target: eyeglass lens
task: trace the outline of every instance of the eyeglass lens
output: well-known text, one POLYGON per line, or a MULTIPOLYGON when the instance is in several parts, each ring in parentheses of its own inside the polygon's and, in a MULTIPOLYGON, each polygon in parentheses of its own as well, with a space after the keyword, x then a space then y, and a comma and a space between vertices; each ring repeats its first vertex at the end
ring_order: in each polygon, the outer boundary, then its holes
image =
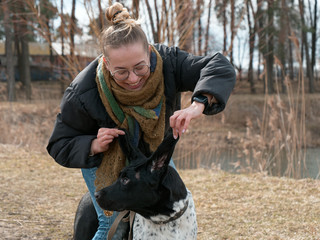
MULTIPOLYGON (((116 80, 121 81, 126 80, 129 76, 130 73, 129 70, 125 69, 117 70, 113 73, 113 76, 116 80)), ((146 64, 142 64, 133 68, 133 72, 138 76, 143 76, 148 73, 149 68, 150 67, 146 64)))

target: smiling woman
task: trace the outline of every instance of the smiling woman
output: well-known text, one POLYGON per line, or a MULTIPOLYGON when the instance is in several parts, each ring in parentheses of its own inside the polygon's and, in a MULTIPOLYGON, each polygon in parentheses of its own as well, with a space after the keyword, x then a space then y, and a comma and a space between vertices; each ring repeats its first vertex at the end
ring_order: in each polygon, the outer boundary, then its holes
POLYGON ((82 71, 78 75, 66 90, 61 105, 61 112, 57 117, 55 126, 47 148, 50 155, 60 164, 66 167, 82 168, 82 172, 99 218, 99 227, 94 239, 105 239, 112 223, 118 213, 104 212, 98 205, 94 196, 95 191, 111 185, 117 178, 120 172, 126 164, 126 158, 119 145, 117 137, 125 133, 118 128, 126 129, 134 146, 149 146, 149 151, 154 152, 162 141, 166 131, 171 127, 175 138, 182 135, 188 128, 191 121, 197 119, 203 114, 212 115, 220 112, 224 109, 235 83, 235 72, 232 66, 224 56, 218 53, 211 56, 196 56, 174 47, 169 47, 159 44, 152 45, 148 43, 146 36, 138 21, 132 18, 126 9, 118 2, 106 9, 106 17, 111 25, 103 31, 100 38, 102 54, 82 71), (184 109, 180 109, 180 93, 186 91, 193 92, 190 105, 184 109))
POLYGON ((117 84, 123 88, 130 91, 137 91, 142 89, 150 75, 150 57, 149 59, 151 48, 146 52, 143 47, 140 43, 133 43, 124 46, 117 49, 108 49, 108 58, 104 62, 107 68, 117 84))

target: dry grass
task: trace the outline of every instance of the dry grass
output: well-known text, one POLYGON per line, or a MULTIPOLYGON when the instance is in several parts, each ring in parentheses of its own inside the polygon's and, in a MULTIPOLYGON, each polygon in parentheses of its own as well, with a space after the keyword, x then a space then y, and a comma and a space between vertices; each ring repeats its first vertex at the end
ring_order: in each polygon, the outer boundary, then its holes
MULTIPOLYGON (((261 174, 243 175, 235 175, 215 170, 197 169, 179 171, 187 186, 192 192, 195 200, 199 229, 198 240, 222 239, 320 239, 320 181, 307 179, 301 180, 269 177, 261 174)), ((76 169, 67 169, 59 166, 46 154, 11 145, 1 144, 0 149, 0 186, 1 190, 0 213, 0 231, 1 239, 47 239, 70 239, 72 235, 74 215, 79 199, 86 190, 80 171, 76 169)))

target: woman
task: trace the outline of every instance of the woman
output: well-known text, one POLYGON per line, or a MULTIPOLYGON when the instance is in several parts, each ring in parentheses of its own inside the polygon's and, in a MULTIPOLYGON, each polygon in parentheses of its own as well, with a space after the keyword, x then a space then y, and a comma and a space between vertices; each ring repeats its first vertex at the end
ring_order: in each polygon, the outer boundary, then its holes
POLYGON ((132 19, 126 9, 120 3, 116 3, 106 10, 106 17, 113 24, 102 32, 100 41, 103 54, 96 59, 80 73, 66 90, 61 103, 61 113, 58 114, 54 129, 47 148, 50 155, 61 165, 72 168, 81 168, 84 178, 89 190, 99 218, 99 227, 94 239, 105 239, 116 214, 105 212, 97 205, 94 196, 95 191, 107 186, 116 180, 119 172, 125 165, 125 158, 116 140, 118 136, 125 133, 118 128, 124 128, 128 130, 133 143, 139 146, 139 142, 143 141, 149 144, 151 152, 155 150, 163 139, 165 131, 171 126, 175 137, 181 136, 187 129, 191 120, 195 119, 203 114, 215 114, 223 110, 235 83, 235 72, 228 60, 219 53, 206 57, 194 56, 177 48, 169 47, 159 44, 149 45, 145 34, 136 20, 132 19), (180 92, 193 91, 191 105, 184 109, 180 110, 180 92))

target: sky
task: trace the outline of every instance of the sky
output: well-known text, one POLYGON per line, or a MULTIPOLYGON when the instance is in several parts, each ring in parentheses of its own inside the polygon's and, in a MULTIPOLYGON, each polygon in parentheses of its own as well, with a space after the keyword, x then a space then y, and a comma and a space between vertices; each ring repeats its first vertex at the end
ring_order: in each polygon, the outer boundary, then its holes
MULTIPOLYGON (((247 56, 249 56, 249 50, 247 34, 247 29, 240 29, 237 31, 237 35, 234 40, 234 49, 233 47, 234 55, 234 62, 236 66, 241 64, 244 69, 246 69, 249 61, 247 56)), ((84 5, 84 0, 76 0, 76 17, 78 21, 79 26, 83 28, 84 33, 88 32, 87 27, 89 23, 89 19, 88 14, 84 5)), ((215 49, 222 50, 223 42, 223 32, 222 25, 213 15, 212 20, 211 27, 215 29, 213 30, 214 38, 213 42, 216 46, 215 49)), ((64 12, 71 13, 72 4, 72 0, 64 0, 64 12)), ((84 41, 90 39, 90 36, 84 34, 81 38, 78 36, 75 37, 76 42, 84 41)), ((147 25, 149 20, 142 17, 142 21, 146 22, 146 24, 142 24, 142 26, 146 32, 151 32, 147 25)), ((105 10, 107 6, 108 0, 101 0, 103 10, 105 10)), ((57 5, 60 11, 60 0, 55 0, 57 5)), ((54 23, 56 27, 60 25, 59 20, 56 20, 54 23)), ((96 0, 91 0, 94 6, 97 6, 96 0)), ((93 10, 96 12, 95 16, 97 16, 98 7, 93 10)), ((146 10, 142 8, 141 12, 143 13, 146 10)), ((206 12, 202 15, 206 18, 206 12)), ((151 0, 150 3, 154 3, 151 0)), ((206 22, 206 19, 202 20, 206 22)), ((254 58, 257 60, 257 57, 254 58)), ((310 1, 313 2, 313 0, 310 1)), ((214 11, 211 12, 214 13, 214 11)))
MULTIPOLYGON (((85 33, 88 31, 87 27, 89 23, 89 19, 87 11, 83 0, 77 0, 76 3, 76 17, 78 21, 78 25, 83 28, 83 32, 85 33)), ((223 40, 223 35, 221 34, 215 34, 214 37, 215 44, 217 45, 216 49, 220 49, 222 48, 223 40)), ((211 15, 213 20, 212 19, 213 24, 210 26, 215 29, 216 32, 222 32, 222 28, 215 17, 215 16, 211 15)), ((68 12, 69 14, 71 13, 72 5, 72 0, 64 0, 64 12, 68 12)), ((151 32, 151 29, 149 29, 148 24, 149 19, 147 19, 143 16, 141 16, 141 20, 147 24, 143 24, 142 23, 142 28, 147 32, 151 32)), ((75 42, 84 41, 91 38, 88 36, 81 36, 83 37, 76 36, 75 42)), ((106 9, 108 1, 106 0, 102 0, 101 3, 104 10, 106 9)), ((60 5, 61 1, 59 0, 54 0, 56 1, 55 5, 57 5, 60 12, 60 5)), ((60 25, 60 21, 58 18, 54 23, 55 27, 59 26, 60 25)), ((95 4, 96 7, 96 0, 92 0, 94 6, 95 4)), ((203 15, 205 19, 207 15, 205 12, 203 15)), ((235 57, 238 58, 238 54, 234 54, 235 57)), ((95 16, 97 16, 97 8, 95 10, 96 12, 95 16)), ((145 9, 141 9, 142 14, 145 9)), ((202 20, 206 22, 206 19, 202 20)), ((234 51, 239 51, 235 49, 234 51)), ((239 40, 235 40, 236 42, 239 40)), ((153 1, 150 2, 153 3, 153 1)))

